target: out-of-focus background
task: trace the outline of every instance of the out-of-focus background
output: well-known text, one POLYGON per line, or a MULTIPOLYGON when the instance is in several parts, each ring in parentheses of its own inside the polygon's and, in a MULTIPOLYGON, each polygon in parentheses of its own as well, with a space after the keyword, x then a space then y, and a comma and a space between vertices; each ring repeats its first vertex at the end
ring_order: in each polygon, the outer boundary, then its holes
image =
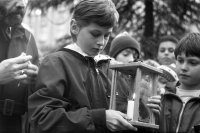
MULTIPOLYGON (((115 28, 105 49, 104 53, 106 54, 109 49, 110 43, 115 36, 121 32, 126 31, 138 41, 139 41, 142 47, 142 55, 143 59, 154 59, 155 57, 157 46, 157 42, 158 38, 164 35, 173 35, 179 39, 188 33, 193 32, 200 32, 200 0, 112 0, 115 4, 120 15, 119 25, 115 28)), ((75 5, 81 0, 29 0, 29 6, 28 4, 26 15, 24 19, 24 25, 31 30, 35 37, 39 51, 40 57, 43 57, 48 54, 71 43, 72 42, 69 30, 69 27, 74 5, 75 5)))

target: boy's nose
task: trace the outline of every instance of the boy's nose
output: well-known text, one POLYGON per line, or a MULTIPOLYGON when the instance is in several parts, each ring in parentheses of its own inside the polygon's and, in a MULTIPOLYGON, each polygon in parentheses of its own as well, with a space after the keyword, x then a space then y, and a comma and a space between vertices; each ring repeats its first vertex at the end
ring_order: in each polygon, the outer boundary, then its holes
POLYGON ((133 55, 130 55, 129 57, 128 55, 127 62, 130 63, 134 62, 135 58, 134 59, 133 55))
POLYGON ((181 65, 181 70, 184 71, 188 71, 187 63, 183 63, 182 67, 181 65))
POLYGON ((165 50, 164 54, 167 55, 169 54, 169 51, 167 50, 165 50))
POLYGON ((97 44, 103 46, 105 42, 104 38, 100 37, 97 42, 97 44))

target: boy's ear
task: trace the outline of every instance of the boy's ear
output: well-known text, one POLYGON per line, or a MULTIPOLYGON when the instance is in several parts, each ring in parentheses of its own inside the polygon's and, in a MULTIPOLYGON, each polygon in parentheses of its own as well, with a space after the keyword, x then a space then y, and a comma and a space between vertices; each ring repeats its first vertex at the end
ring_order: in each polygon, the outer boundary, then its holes
POLYGON ((71 32, 75 35, 77 35, 79 31, 79 28, 77 24, 75 19, 72 19, 70 26, 71 32))

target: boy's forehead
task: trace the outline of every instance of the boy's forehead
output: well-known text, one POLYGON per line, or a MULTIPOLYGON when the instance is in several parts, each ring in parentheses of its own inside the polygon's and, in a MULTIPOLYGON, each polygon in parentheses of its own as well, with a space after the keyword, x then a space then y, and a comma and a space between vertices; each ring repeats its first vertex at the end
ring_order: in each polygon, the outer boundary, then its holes
POLYGON ((100 26, 95 23, 91 23, 85 28, 91 29, 89 30, 94 30, 104 32, 112 32, 113 27, 106 27, 100 26))

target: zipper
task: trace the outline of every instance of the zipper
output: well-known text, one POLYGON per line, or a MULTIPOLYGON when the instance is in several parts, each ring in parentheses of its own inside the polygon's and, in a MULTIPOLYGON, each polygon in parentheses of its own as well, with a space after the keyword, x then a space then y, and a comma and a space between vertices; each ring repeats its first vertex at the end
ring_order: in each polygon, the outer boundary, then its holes
POLYGON ((95 68, 97 73, 98 75, 99 73, 99 71, 97 67, 95 68))
MULTIPOLYGON (((184 108, 185 110, 186 103, 187 103, 192 99, 196 99, 198 97, 193 97, 189 99, 188 98, 187 102, 183 102, 183 107, 182 105, 181 111, 179 116, 178 123, 176 130, 176 133, 178 133, 180 128, 180 124, 182 119, 184 108)), ((198 98, 199 100, 199 97, 198 98)))
POLYGON ((95 68, 98 75, 99 73, 99 72, 97 64, 98 62, 95 61, 95 68))
POLYGON ((178 133, 180 126, 181 121, 183 114, 184 109, 186 104, 186 102, 183 102, 183 105, 179 116, 178 123, 176 130, 176 133, 178 133))

